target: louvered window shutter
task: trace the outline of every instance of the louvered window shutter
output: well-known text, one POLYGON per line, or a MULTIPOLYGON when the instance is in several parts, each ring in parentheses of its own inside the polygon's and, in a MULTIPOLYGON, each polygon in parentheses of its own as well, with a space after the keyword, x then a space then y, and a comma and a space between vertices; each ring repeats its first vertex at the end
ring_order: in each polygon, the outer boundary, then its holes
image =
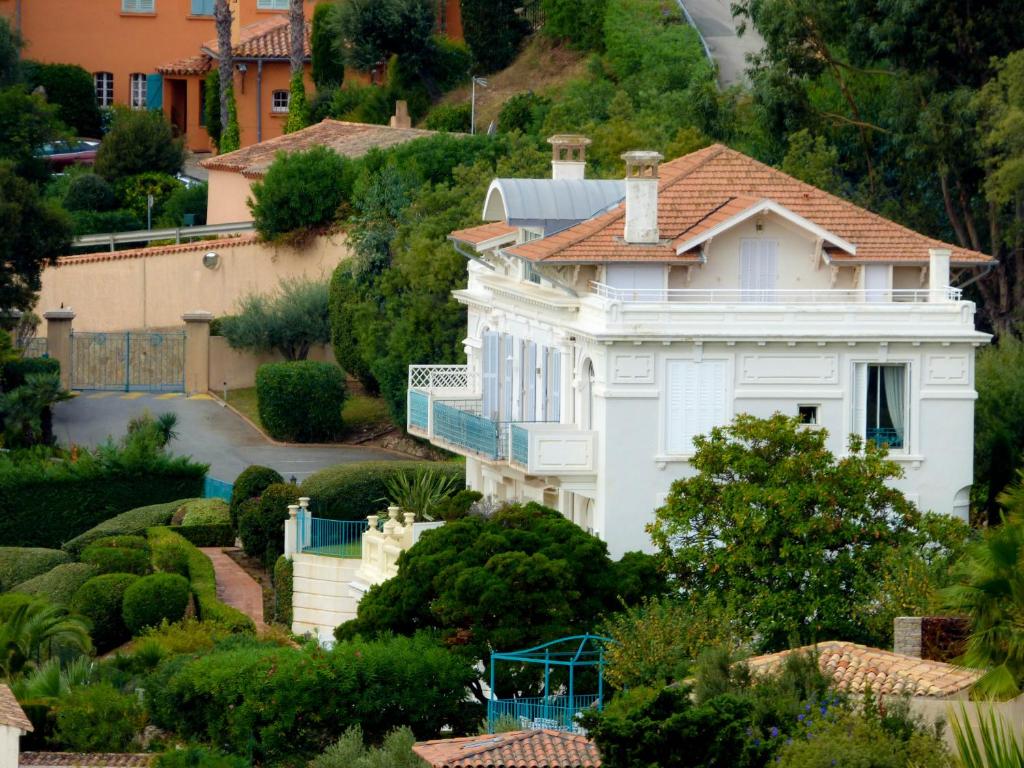
POLYGON ((561 382, 561 355, 558 349, 550 349, 551 403, 551 410, 547 417, 551 421, 560 423, 561 382))
POLYGON ((514 340, 512 336, 506 334, 503 338, 502 351, 502 363, 504 372, 502 405, 502 412, 499 419, 505 421, 512 421, 514 394, 514 340))
MULTIPOLYGON (((776 286, 778 240, 760 240, 760 251, 759 282, 758 287, 761 291, 768 292, 774 291, 776 286)), ((764 294, 762 300, 770 300, 772 295, 764 294)))
POLYGON ((525 421, 537 421, 536 397, 537 393, 537 345, 533 342, 526 342, 523 370, 526 378, 524 416, 525 421))
POLYGON ((498 334, 491 332, 485 332, 483 339, 482 380, 482 407, 483 415, 489 419, 496 420, 497 416, 499 399, 499 369, 500 347, 498 334))
POLYGON ((714 427, 728 423, 728 403, 726 385, 726 361, 671 361, 668 366, 668 373, 665 434, 666 438, 665 450, 668 454, 683 455, 693 453, 693 438, 707 433, 714 427))
POLYGON ((756 290, 758 286, 758 263, 759 241, 752 239, 742 239, 740 243, 740 286, 742 293, 742 301, 752 301, 756 299, 756 290))
POLYGON ((853 410, 854 426, 854 432, 862 436, 866 435, 867 419, 868 375, 868 365, 864 363, 856 363, 855 370, 853 394, 854 406, 853 410))

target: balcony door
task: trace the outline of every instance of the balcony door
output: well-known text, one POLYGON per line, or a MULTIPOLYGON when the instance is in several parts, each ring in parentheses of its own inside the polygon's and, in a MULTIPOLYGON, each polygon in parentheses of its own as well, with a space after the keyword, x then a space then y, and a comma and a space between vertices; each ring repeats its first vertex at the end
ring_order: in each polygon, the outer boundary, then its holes
POLYGON ((740 277, 741 300, 745 302, 761 303, 773 301, 776 288, 778 241, 773 239, 753 238, 743 238, 740 243, 740 277))

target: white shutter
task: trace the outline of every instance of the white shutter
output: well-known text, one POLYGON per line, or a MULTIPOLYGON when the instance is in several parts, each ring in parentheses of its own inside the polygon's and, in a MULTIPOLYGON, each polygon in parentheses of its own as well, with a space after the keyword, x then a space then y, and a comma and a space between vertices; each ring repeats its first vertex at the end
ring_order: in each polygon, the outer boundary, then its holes
POLYGON ((866 363, 856 363, 854 370, 853 405, 854 433, 862 436, 866 436, 868 377, 868 367, 866 363))
POLYGON ((864 267, 864 284, 866 301, 871 302, 883 302, 887 300, 887 294, 890 287, 890 265, 868 265, 864 267))
POLYGON ((669 361, 667 367, 665 443, 666 454, 675 455, 684 453, 685 414, 684 410, 686 401, 685 387, 688 370, 686 361, 669 361))
POLYGON ((777 275, 777 262, 778 240, 761 240, 759 274, 759 282, 758 287, 762 292, 762 300, 769 301, 773 298, 770 292, 775 291, 777 275))
POLYGON ((759 241, 755 239, 741 239, 740 246, 740 279, 741 297, 743 301, 756 301, 756 291, 759 281, 758 259, 759 253, 759 241))
POLYGON ((537 421, 536 397, 537 393, 537 345, 533 342, 526 342, 523 369, 526 384, 525 388, 524 421, 537 421))
POLYGON ((483 339, 482 378, 482 414, 489 419, 496 420, 498 413, 499 397, 500 339, 497 333, 491 332, 485 332, 483 339))
POLYGON ((541 386, 541 405, 540 421, 547 421, 550 410, 550 392, 549 369, 549 357, 550 351, 546 346, 542 346, 539 353, 540 357, 541 372, 540 376, 541 386))
POLYGON ((514 340, 512 336, 504 335, 501 354, 504 373, 503 388, 503 403, 499 421, 512 421, 514 394, 514 340))
POLYGON ((666 453, 676 455, 693 453, 693 437, 708 434, 713 427, 728 424, 728 399, 725 361, 669 361, 668 366, 666 417, 666 453))
POLYGON ((550 386, 551 409, 547 417, 548 421, 560 422, 561 382, 561 355, 559 350, 554 348, 549 351, 551 356, 550 365, 551 388, 550 386))

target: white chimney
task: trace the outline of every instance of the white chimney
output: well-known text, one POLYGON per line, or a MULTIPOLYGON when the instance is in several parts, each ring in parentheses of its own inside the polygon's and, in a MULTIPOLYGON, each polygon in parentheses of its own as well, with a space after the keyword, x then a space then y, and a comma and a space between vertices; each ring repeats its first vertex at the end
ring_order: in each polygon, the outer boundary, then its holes
POLYGON ((947 249, 929 249, 929 287, 930 291, 929 300, 933 302, 949 301, 948 290, 950 283, 950 271, 951 251, 947 249))
POLYGON ((632 151, 621 155, 626 164, 626 186, 624 239, 627 243, 654 244, 659 241, 659 234, 657 218, 658 210, 658 166, 663 157, 660 153, 653 151, 632 151))
POLYGON ((590 139, 582 135, 568 134, 550 136, 548 141, 552 146, 552 180, 577 180, 585 178, 585 148, 592 143, 590 139))

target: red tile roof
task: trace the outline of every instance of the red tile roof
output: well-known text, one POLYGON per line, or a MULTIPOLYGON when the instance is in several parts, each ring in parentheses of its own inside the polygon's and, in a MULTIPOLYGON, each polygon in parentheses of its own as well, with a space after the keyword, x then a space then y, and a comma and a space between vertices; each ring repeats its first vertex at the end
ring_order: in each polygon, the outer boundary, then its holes
POLYGON ((487 735, 418 742, 413 747, 414 752, 434 768, 600 768, 601 760, 596 746, 582 735, 544 729, 519 731, 487 735))
POLYGON ((151 765, 155 757, 153 754, 111 753, 74 753, 52 752, 24 752, 20 755, 19 768, 145 768, 151 765))
POLYGON ((210 68, 212 60, 210 56, 205 54, 199 54, 161 65, 156 68, 156 72, 166 75, 188 76, 189 75, 202 75, 208 72, 210 68))
POLYGON ((816 651, 821 670, 831 676, 839 689, 858 694, 870 689, 877 695, 904 695, 941 698, 954 696, 968 690, 981 676, 982 672, 935 661, 925 660, 849 642, 832 641, 797 649, 751 658, 746 662, 754 674, 770 673, 778 668, 790 653, 816 651))
POLYGON ((195 242, 116 251, 106 251, 60 257, 57 261, 56 266, 60 267, 81 265, 107 261, 116 261, 130 259, 143 258, 178 253, 215 250, 246 245, 256 242, 259 238, 258 234, 252 233, 233 237, 221 238, 214 240, 200 240, 195 242))
MULTIPOLYGON (((286 60, 290 58, 290 34, 288 18, 285 14, 240 27, 239 42, 232 47, 232 57, 240 59, 277 59, 286 60)), ((160 65, 155 70, 161 74, 182 76, 205 74, 210 68, 214 59, 218 58, 219 48, 217 39, 213 39, 203 44, 200 53, 160 65)), ((306 20, 304 42, 304 55, 307 61, 311 58, 311 24, 306 20)))
POLYGON ((10 688, 5 684, 0 684, 0 725, 17 728, 26 732, 30 732, 34 730, 32 725, 10 688))
POLYGON ((537 262, 586 263, 613 261, 676 261, 675 245, 747 208, 752 200, 769 199, 856 246, 856 256, 842 255, 845 262, 895 261, 925 264, 929 259, 929 248, 950 248, 953 264, 975 264, 991 262, 990 256, 929 238, 794 178, 723 145, 713 145, 660 166, 658 222, 662 243, 651 245, 628 244, 622 241, 625 205, 543 239, 535 240, 508 250, 513 254, 537 262))
POLYGON ((330 147, 340 154, 352 158, 361 157, 373 148, 386 148, 419 138, 435 135, 434 131, 409 128, 393 128, 389 126, 349 122, 327 119, 296 132, 273 138, 226 154, 213 157, 201 162, 202 166, 209 170, 224 170, 238 172, 249 178, 261 178, 280 152, 295 152, 318 146, 330 147))
POLYGON ((497 239, 515 238, 518 229, 502 222, 494 222, 452 232, 448 238, 474 246, 497 239))

